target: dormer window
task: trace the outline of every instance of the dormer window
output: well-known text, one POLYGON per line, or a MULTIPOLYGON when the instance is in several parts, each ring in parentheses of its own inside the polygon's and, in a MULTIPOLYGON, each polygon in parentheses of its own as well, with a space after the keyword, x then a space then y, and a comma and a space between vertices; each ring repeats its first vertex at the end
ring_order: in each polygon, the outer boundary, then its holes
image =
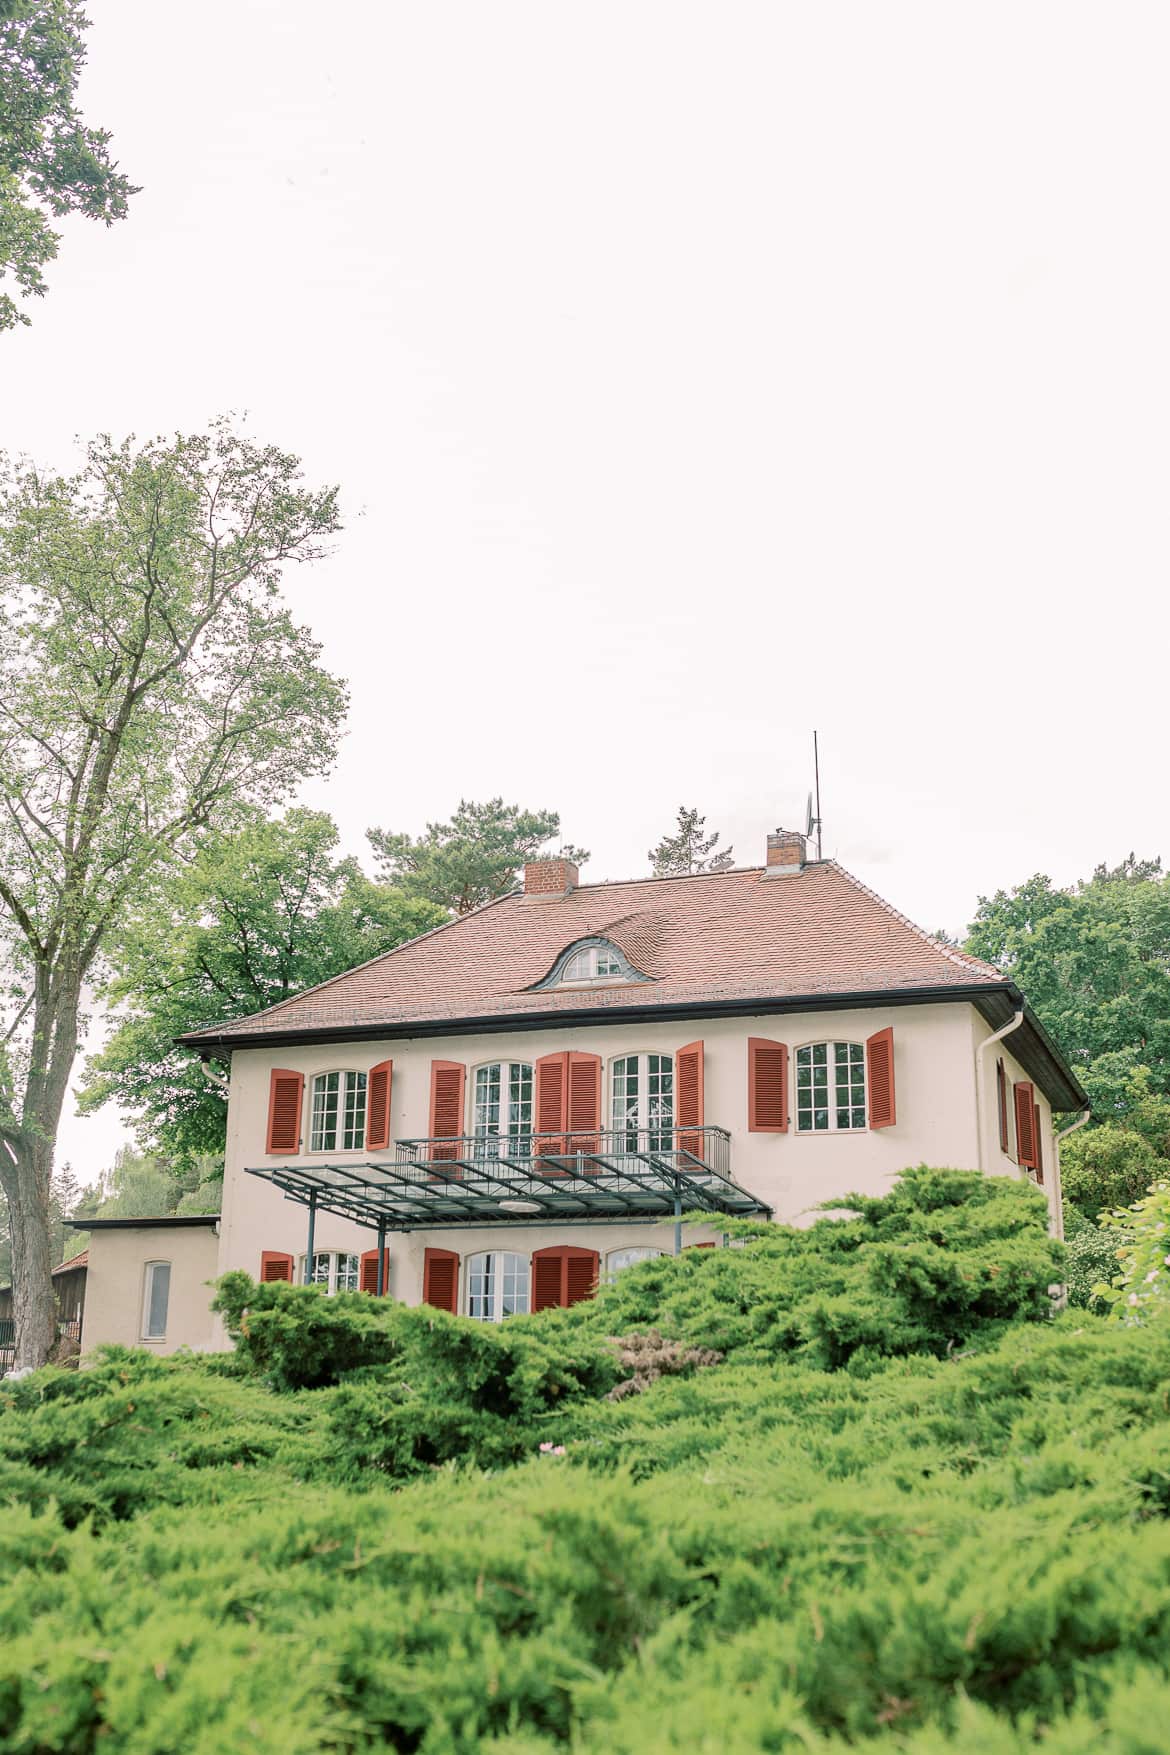
POLYGON ((560 977, 563 982, 591 980, 607 977, 621 977, 625 972, 625 959, 608 944, 601 944, 580 949, 572 954, 566 963, 560 977))
POLYGON ((611 941, 600 937, 578 941, 563 952, 548 975, 536 984, 537 988, 597 984, 625 981, 638 982, 648 979, 634 968, 625 956, 611 941))

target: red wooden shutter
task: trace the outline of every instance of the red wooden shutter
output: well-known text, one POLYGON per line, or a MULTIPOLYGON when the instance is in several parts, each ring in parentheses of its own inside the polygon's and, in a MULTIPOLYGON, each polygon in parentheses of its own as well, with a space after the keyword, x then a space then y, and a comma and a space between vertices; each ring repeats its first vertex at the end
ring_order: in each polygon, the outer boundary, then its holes
POLYGON ((459 1255, 452 1251, 436 1248, 426 1248, 424 1254, 423 1302, 434 1307, 456 1314, 458 1299, 459 1255))
POLYGON ((602 1065, 601 1057, 592 1053, 571 1052, 567 1057, 566 1125, 570 1135, 569 1150, 579 1153, 597 1153, 600 1149, 600 1143, 602 1065))
POLYGON ((1003 1059, 998 1059, 996 1068, 997 1080, 997 1101, 1000 1149, 1003 1154, 1010 1155, 1010 1148, 1008 1115, 1007 1080, 1003 1059))
POLYGON ((599 1255, 597 1251, 578 1248, 566 1248, 565 1253, 564 1305, 568 1306, 592 1298, 597 1288, 599 1273, 599 1255))
MULTIPOLYGON (((568 1077, 568 1053, 560 1052, 538 1058, 535 1064, 535 1104, 536 1132, 541 1135, 563 1136, 566 1130, 566 1120, 568 1077)), ((537 1155, 561 1154, 564 1149, 563 1137, 540 1140, 537 1145, 537 1155)))
POLYGON ((1034 1124, 1034 1143, 1036 1179, 1038 1183, 1043 1184, 1044 1180, 1043 1157, 1040 1110, 1038 1104, 1033 1106, 1034 1124))
MULTIPOLYGON (((359 1289, 363 1292, 376 1295, 378 1290, 378 1253, 376 1249, 361 1253, 359 1268, 359 1289)), ((384 1251, 383 1294, 387 1293, 389 1286, 390 1262, 390 1251, 387 1247, 384 1251)))
POLYGON ((788 1130, 788 1048, 784 1043, 752 1037, 748 1039, 748 1131, 779 1132, 788 1130))
POLYGON ((261 1254, 260 1273, 259 1278, 261 1283, 283 1282, 292 1283, 294 1278, 294 1260, 293 1255, 283 1252, 265 1250, 261 1254))
POLYGON ((566 1307, 592 1297, 596 1290, 599 1273, 599 1255, 597 1251, 571 1246, 553 1246, 533 1252, 531 1264, 531 1307, 534 1312, 552 1307, 566 1307))
POLYGON ((383 1151, 389 1148, 390 1141, 390 1111, 393 1061, 387 1060, 374 1066, 369 1072, 367 1082, 367 1102, 365 1144, 367 1151, 383 1151))
POLYGON ((272 1069, 270 1076, 270 1094, 266 1150, 268 1154, 295 1154, 299 1150, 304 1079, 302 1073, 286 1070, 272 1069))
MULTIPOLYGON (((432 1141, 457 1140, 463 1135, 465 1070, 463 1063, 433 1060, 431 1064, 431 1077, 429 1135, 432 1141)), ((460 1150, 458 1145, 445 1146, 436 1144, 431 1147, 431 1158, 436 1161, 448 1161, 459 1158, 460 1150)))
POLYGON ((1020 1167, 1033 1170, 1037 1168, 1034 1088, 1030 1082, 1019 1082, 1014 1085, 1014 1099, 1017 1152, 1017 1161, 1020 1167))
POLYGON ((896 1125, 893 1030, 887 1027, 867 1039, 866 1045, 869 1128, 875 1130, 896 1125))
MULTIPOLYGON (((675 1055, 674 1074, 675 1121, 677 1129, 702 1128, 704 1124, 704 1043, 697 1041, 678 1050, 675 1055)), ((698 1159, 703 1160, 703 1137, 701 1133, 687 1134, 679 1132, 678 1149, 692 1153, 698 1159)))
POLYGON ((684 1246, 684 1252, 688 1249, 714 1249, 716 1245, 714 1241, 705 1241, 684 1246))

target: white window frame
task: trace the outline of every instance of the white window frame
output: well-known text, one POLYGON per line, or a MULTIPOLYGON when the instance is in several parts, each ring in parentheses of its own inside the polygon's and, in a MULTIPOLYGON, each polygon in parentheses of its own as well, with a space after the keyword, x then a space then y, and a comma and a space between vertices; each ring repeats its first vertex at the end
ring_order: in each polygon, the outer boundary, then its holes
POLYGON ((635 968, 617 944, 601 935, 572 943, 561 952, 549 972, 536 986, 541 989, 565 986, 572 988, 646 981, 646 977, 635 968))
POLYGON ((332 1067, 312 1074, 309 1080, 309 1153, 314 1156, 364 1151, 368 1119, 368 1075, 367 1070, 349 1067, 332 1067), (334 1145, 317 1144, 317 1089, 319 1083, 331 1077, 338 1078, 337 1102, 334 1117, 334 1145), (347 1117, 350 1111, 350 1092, 353 1087, 359 1088, 362 1095, 360 1141, 347 1146, 343 1143, 347 1130, 347 1117))
POLYGON ((170 1260, 152 1260, 144 1263, 143 1295, 140 1326, 141 1339, 145 1342, 165 1342, 169 1318, 169 1307, 173 1265, 170 1260), (164 1268, 167 1272, 167 1285, 161 1330, 157 1333, 150 1333, 150 1315, 156 1270, 164 1268))
POLYGON ((322 1250, 314 1248, 314 1265, 327 1262, 326 1276, 322 1278, 307 1275, 308 1256, 303 1254, 298 1257, 298 1283, 324 1285, 329 1296, 339 1291, 360 1290, 360 1253, 350 1250, 322 1250), (352 1278, 352 1285, 340 1283, 343 1271, 342 1263, 352 1262, 352 1269, 346 1270, 347 1277, 352 1278))
POLYGON ((531 1307, 531 1287, 532 1273, 530 1256, 516 1251, 493 1249, 477 1252, 465 1258, 463 1266, 463 1308, 468 1318, 488 1322, 501 1322, 511 1315, 529 1314, 531 1307), (505 1313, 502 1306, 509 1289, 514 1300, 522 1289, 523 1307, 505 1313), (483 1291, 484 1275, 478 1265, 493 1260, 489 1291, 483 1291), (491 1310, 474 1309, 474 1304, 489 1301, 491 1310))
MULTIPOLYGON (((674 1086, 674 1055, 655 1050, 631 1050, 612 1057, 609 1064, 609 1126, 614 1135, 638 1136, 638 1149, 673 1150, 677 1119, 674 1086), (637 1061, 637 1082, 636 1107, 619 1116, 618 1079, 628 1077, 621 1070, 628 1061, 637 1061), (650 1087, 652 1079, 661 1079, 663 1061, 669 1069, 669 1118, 663 1126, 661 1109, 656 1115, 652 1106, 656 1100, 661 1104, 662 1092, 652 1093, 650 1087), (652 1060, 661 1064, 656 1068, 651 1065, 652 1060)), ((620 1099, 628 1105, 629 1093, 623 1092, 620 1099)))
POLYGON ((666 1253, 659 1247, 631 1245, 611 1250, 606 1255, 606 1269, 607 1277, 612 1280, 624 1269, 641 1261, 660 1257, 666 1253))
POLYGON ((527 1060, 506 1060, 500 1059, 479 1064, 470 1070, 471 1104, 471 1128, 477 1156, 494 1157, 499 1155, 492 1142, 504 1139, 514 1147, 513 1155, 530 1154, 535 1125, 535 1063, 527 1060), (499 1068, 497 1108, 498 1112, 494 1124, 485 1117, 481 1122, 480 1079, 499 1068), (522 1087, 523 1079, 517 1081, 514 1074, 527 1075, 527 1095, 528 1120, 513 1119, 514 1107, 520 1114, 525 1103, 522 1087), (522 1088, 518 1094, 515 1088, 518 1081, 522 1088), (495 1132, 488 1131, 494 1125, 495 1132))
MULTIPOLYGON (((863 1134, 868 1131, 868 1072, 865 1043, 846 1039, 817 1039, 796 1046, 793 1055, 793 1092, 792 1109, 795 1133, 801 1138, 832 1137, 848 1134, 863 1134), (828 1101, 830 1088, 826 1079, 826 1102, 822 1105, 801 1103, 800 1056, 820 1047, 827 1050, 826 1071, 837 1073, 836 1049, 843 1047, 850 1051, 850 1066, 860 1066, 860 1081, 854 1078, 847 1081, 851 1093, 860 1082, 861 1096, 860 1105, 851 1101, 848 1105, 851 1117, 850 1124, 843 1127, 838 1124, 838 1095, 839 1081, 834 1077, 832 1087, 832 1100, 828 1101), (814 1115, 818 1107, 826 1108, 828 1125, 824 1128, 801 1127, 802 1111, 814 1115), (852 1121, 852 1115, 859 1110, 861 1121, 852 1121), (853 1059, 853 1051, 857 1051, 858 1059, 853 1059)), ((809 1084, 809 1091, 815 1090, 815 1084, 809 1084)))
POLYGON ((559 981, 562 986, 627 979, 628 962, 615 947, 608 943, 582 946, 569 955, 560 974, 559 981))

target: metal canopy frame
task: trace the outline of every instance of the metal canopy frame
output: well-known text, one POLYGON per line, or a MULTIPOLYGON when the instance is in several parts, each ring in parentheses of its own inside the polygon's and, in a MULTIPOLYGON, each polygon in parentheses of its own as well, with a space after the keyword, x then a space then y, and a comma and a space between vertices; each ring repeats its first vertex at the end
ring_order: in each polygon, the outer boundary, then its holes
MULTIPOLYGON (((484 1140, 401 1141, 395 1162, 292 1162, 246 1167, 247 1173, 268 1181, 310 1210, 310 1224, 317 1212, 327 1211, 383 1233, 474 1226, 670 1220, 685 1212, 771 1218, 771 1209, 675 1137, 670 1149, 656 1149, 653 1143, 638 1137, 634 1149, 616 1150, 614 1137, 597 1135, 564 1152, 539 1146, 540 1135, 525 1141, 522 1152, 509 1156, 512 1140, 493 1140, 487 1153, 484 1140)), ((700 1135, 723 1134, 723 1129, 690 1130, 695 1147, 706 1150, 700 1135)))

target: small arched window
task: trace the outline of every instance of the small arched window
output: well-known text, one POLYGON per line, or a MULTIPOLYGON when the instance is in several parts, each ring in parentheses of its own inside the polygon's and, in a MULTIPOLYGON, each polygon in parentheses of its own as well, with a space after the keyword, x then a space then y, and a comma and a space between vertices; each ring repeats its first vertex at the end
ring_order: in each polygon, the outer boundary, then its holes
POLYGON ((318 1075, 313 1079, 310 1134, 310 1152, 363 1150, 365 1139, 367 1076, 365 1072, 336 1071, 318 1075))
POLYGON ((538 989, 564 985, 576 985, 625 981, 638 982, 647 980, 629 961, 616 945, 601 936, 577 941, 561 953, 549 974, 535 985, 538 989))
POLYGON ((509 1252, 491 1251, 469 1256, 467 1263, 466 1286, 467 1316, 484 1321, 499 1321, 510 1315, 527 1313, 529 1309, 529 1257, 509 1252))
POLYGON ((302 1282, 324 1286, 329 1294, 344 1291, 355 1291, 359 1289, 360 1279, 360 1265, 358 1255, 344 1252, 326 1251, 314 1252, 312 1274, 305 1275, 306 1258, 301 1256, 299 1264, 302 1282))
POLYGON ((658 1257, 664 1252, 654 1247, 635 1246, 613 1250, 608 1253, 606 1260, 607 1273, 612 1277, 625 1268, 641 1261, 658 1257))
POLYGON ((867 1127, 865 1049, 864 1044, 838 1041, 809 1044, 796 1049, 796 1132, 824 1132, 861 1130, 867 1127))

